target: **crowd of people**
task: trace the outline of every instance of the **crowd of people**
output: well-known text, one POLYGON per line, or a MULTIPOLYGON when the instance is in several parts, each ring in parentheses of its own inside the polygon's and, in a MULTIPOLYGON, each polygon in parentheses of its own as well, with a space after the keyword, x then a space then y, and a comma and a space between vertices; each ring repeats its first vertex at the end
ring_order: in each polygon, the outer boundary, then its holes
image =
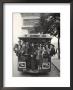
POLYGON ((34 44, 36 43, 30 42, 25 42, 21 40, 20 41, 19 39, 18 44, 15 45, 14 50, 17 56, 18 56, 18 60, 20 61, 24 61, 25 60, 26 61, 26 65, 28 70, 30 69, 34 70, 38 68, 40 70, 42 67, 42 63, 47 62, 50 60, 51 60, 51 56, 55 55, 55 50, 54 45, 49 44, 51 45, 49 46, 48 44, 44 45, 43 43, 43 45, 40 43, 34 44))

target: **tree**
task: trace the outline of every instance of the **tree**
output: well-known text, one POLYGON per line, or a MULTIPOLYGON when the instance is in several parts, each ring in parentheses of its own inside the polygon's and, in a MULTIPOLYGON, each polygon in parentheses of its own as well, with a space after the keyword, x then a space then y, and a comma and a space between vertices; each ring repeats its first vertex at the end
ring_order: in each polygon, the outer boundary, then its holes
POLYGON ((52 35, 58 38, 58 57, 60 60, 60 14, 58 13, 54 14, 51 14, 52 16, 51 20, 48 22, 49 27, 48 28, 45 33, 50 33, 50 35, 52 35), (51 23, 51 24, 50 25, 50 23, 51 23))
POLYGON ((47 20, 46 20, 48 15, 47 15, 43 13, 41 13, 40 16, 39 23, 35 24, 34 26, 34 30, 30 31, 30 33, 44 33, 44 32, 47 28, 47 20))

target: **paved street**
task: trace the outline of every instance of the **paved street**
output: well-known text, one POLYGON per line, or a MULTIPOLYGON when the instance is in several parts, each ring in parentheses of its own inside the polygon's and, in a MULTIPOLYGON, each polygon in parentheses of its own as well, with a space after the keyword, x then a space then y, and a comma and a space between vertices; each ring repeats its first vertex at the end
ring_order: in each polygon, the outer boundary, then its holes
POLYGON ((13 54, 13 76, 16 77, 59 77, 60 75, 60 73, 56 67, 52 64, 51 65, 51 71, 46 74, 31 74, 19 72, 17 69, 17 65, 18 61, 16 56, 14 52, 13 54))

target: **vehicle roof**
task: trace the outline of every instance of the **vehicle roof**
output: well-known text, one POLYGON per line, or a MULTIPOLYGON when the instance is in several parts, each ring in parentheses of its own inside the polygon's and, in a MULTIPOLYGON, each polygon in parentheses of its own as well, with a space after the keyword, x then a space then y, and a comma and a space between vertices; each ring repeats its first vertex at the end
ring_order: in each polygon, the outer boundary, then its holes
POLYGON ((51 39, 52 37, 48 34, 27 34, 23 36, 18 37, 20 38, 18 39, 30 38, 47 38, 51 39))

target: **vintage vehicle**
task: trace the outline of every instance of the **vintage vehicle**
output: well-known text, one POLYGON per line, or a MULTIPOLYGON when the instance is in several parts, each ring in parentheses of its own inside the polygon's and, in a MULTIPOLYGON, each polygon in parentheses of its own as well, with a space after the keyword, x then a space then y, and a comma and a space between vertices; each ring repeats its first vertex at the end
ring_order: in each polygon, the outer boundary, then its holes
POLYGON ((18 71, 26 72, 33 73, 45 73, 50 71, 51 69, 51 58, 50 51, 51 51, 50 47, 51 41, 51 37, 46 34, 30 34, 20 37, 19 38, 19 42, 18 43, 20 44, 16 44, 14 48, 14 50, 16 54, 18 57, 18 71))

